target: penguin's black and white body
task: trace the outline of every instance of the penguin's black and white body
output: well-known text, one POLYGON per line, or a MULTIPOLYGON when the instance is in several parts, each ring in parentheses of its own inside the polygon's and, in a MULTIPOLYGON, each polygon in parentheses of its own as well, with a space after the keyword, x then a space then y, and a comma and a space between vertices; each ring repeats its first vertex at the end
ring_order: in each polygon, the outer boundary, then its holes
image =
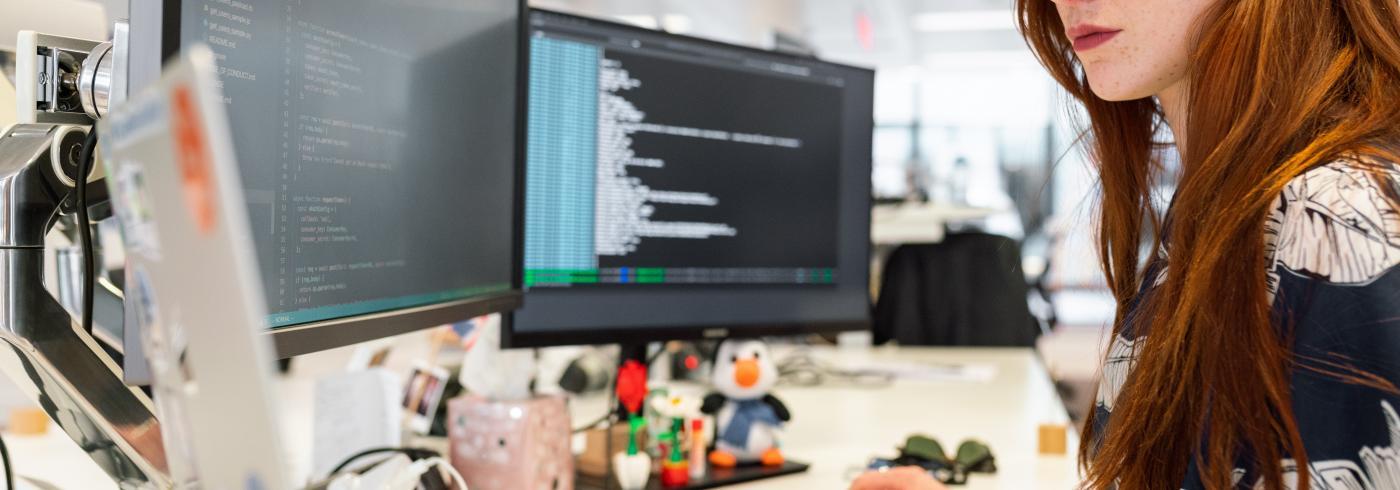
POLYGON ((705 397, 702 412, 715 416, 715 447, 710 456, 711 464, 721 467, 731 467, 741 463, 759 462, 772 466, 781 465, 784 461, 778 445, 782 424, 790 420, 790 414, 783 403, 769 393, 778 381, 778 369, 765 343, 757 340, 735 340, 724 342, 718 347, 712 375, 712 382, 717 392, 705 397))

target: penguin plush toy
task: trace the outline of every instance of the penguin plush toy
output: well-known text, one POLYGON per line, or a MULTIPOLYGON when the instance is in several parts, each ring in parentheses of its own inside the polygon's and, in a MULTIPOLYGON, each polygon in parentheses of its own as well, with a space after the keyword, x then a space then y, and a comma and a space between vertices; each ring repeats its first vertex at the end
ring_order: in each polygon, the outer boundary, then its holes
POLYGON ((717 350, 712 377, 712 383, 717 392, 706 396, 701 411, 714 417, 716 429, 714 447, 709 458, 711 464, 717 467, 727 468, 742 464, 758 462, 766 466, 781 466, 785 460, 779 449, 778 438, 783 423, 790 420, 790 413, 780 400, 768 393, 778 382, 778 370, 766 344, 757 340, 730 340, 722 342, 717 350))

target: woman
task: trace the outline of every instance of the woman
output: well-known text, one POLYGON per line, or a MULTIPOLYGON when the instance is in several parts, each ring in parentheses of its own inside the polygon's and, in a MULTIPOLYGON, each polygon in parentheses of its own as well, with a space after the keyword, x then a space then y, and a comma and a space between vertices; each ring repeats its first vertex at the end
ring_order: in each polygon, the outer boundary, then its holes
MULTIPOLYGON (((1400 98, 1400 3, 1386 0, 1016 0, 1021 31, 1052 76, 1085 106, 1089 124, 1086 139, 1101 176, 1102 202, 1098 219, 1101 264, 1119 311, 1094 411, 1085 427, 1080 457, 1089 488, 1400 488, 1400 254, 1400 98), (1184 168, 1169 210, 1154 210, 1151 190, 1162 169, 1153 159, 1163 144, 1174 144, 1184 168)), ((918 471, 903 471, 862 476, 853 488, 942 488, 918 471)))

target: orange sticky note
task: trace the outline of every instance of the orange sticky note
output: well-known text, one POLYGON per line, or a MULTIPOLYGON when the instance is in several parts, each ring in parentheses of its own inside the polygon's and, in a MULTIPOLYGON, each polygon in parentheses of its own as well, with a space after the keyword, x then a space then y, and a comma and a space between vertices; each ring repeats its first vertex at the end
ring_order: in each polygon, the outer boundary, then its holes
POLYGON ((36 408, 19 408, 11 411, 9 423, 9 432, 16 435, 31 436, 44 435, 47 431, 50 419, 43 410, 36 408))
POLYGON ((1043 424, 1039 426, 1039 453, 1045 455, 1064 455, 1067 451, 1067 429, 1065 425, 1059 424, 1043 424))

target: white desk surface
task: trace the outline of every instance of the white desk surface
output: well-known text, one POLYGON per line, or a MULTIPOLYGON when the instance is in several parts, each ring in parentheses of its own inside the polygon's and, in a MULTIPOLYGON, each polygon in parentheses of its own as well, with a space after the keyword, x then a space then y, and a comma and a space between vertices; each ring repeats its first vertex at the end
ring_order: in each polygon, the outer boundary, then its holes
MULTIPOLYGON (((893 362, 962 363, 996 366, 996 375, 990 382, 901 380, 889 387, 862 389, 842 385, 782 388, 776 393, 793 411, 793 419, 786 429, 783 443, 788 457, 813 464, 809 472, 744 485, 736 488, 809 490, 847 487, 851 473, 874 456, 893 456, 906 437, 917 432, 934 436, 951 452, 966 438, 976 437, 988 443, 997 458, 998 474, 972 476, 965 490, 1004 489, 1069 489, 1079 486, 1074 456, 1079 440, 1071 429, 1069 454, 1062 456, 1038 456, 1038 424, 1067 422, 1067 415, 1042 364, 1030 349, 881 348, 853 350, 818 348, 820 360, 848 365, 893 362)), ((62 489, 115 489, 110 479, 55 426, 43 437, 6 436, 17 475, 35 477, 62 489)), ((312 383, 309 377, 291 376, 280 387, 286 406, 287 458, 297 475, 306 475, 310 466, 310 395, 312 383)), ((575 418, 582 421, 596 417, 602 405, 601 396, 576 401, 575 418)), ((329 356, 311 364, 338 365, 340 356, 329 356)), ((53 488, 30 485, 20 480, 19 488, 53 488)), ((297 369, 297 373, 320 371, 297 369)))
POLYGON ((900 381, 890 388, 865 392, 834 388, 808 388, 787 390, 780 394, 795 413, 784 443, 794 458, 813 462, 813 468, 798 481, 764 484, 760 488, 824 488, 844 477, 848 467, 866 462, 874 454, 895 456, 895 447, 912 433, 922 433, 938 439, 951 452, 966 438, 977 438, 987 443, 997 458, 997 475, 972 475, 965 489, 1071 489, 1080 486, 1075 456, 1078 449, 1077 431, 1070 430, 1068 454, 1061 456, 1039 456, 1038 451, 1039 424, 1049 423, 1069 424, 1068 416, 1044 366, 1032 349, 940 349, 877 349, 873 351, 839 352, 837 358, 846 361, 921 361, 943 363, 991 364, 997 368, 996 376, 987 383, 918 381, 900 381))
MULTIPOLYGON (((918 362, 996 366, 996 376, 988 382, 901 380, 886 388, 861 389, 843 385, 781 388, 775 393, 792 410, 793 420, 786 426, 782 442, 787 457, 813 465, 806 473, 772 479, 736 487, 745 489, 802 490, 845 488, 849 483, 848 477, 875 456, 893 457, 908 435, 919 433, 934 437, 950 452, 965 439, 977 438, 987 443, 997 458, 997 475, 972 475, 967 485, 953 490, 1016 489, 1071 489, 1080 486, 1074 455, 1079 445, 1075 431, 1070 432, 1067 456, 1038 456, 1038 426, 1043 423, 1068 423, 1068 417, 1044 367, 1031 349, 880 348, 850 351, 832 348, 817 350, 822 360, 851 366, 865 363, 918 362)), ((781 358, 784 350, 777 350, 774 356, 781 358)))
POLYGON ((877 245, 895 245, 909 243, 937 243, 942 241, 947 223, 985 218, 1000 211, 994 209, 931 203, 915 204, 881 205, 872 207, 872 218, 871 241, 877 245))

